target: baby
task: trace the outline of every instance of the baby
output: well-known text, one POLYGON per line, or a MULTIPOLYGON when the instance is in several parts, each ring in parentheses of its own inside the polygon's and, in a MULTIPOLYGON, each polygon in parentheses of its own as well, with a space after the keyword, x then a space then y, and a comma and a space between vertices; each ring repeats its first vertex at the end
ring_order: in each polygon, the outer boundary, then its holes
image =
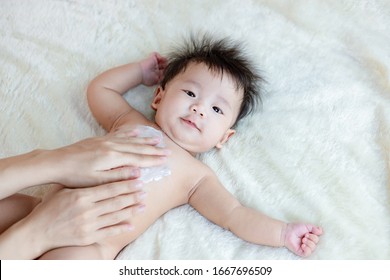
POLYGON ((279 247, 284 246, 299 256, 309 256, 316 248, 322 229, 314 225, 301 223, 286 223, 267 216, 253 209, 244 206, 225 189, 211 169, 195 157, 199 153, 206 152, 215 147, 219 149, 235 134, 234 125, 252 110, 256 102, 260 98, 257 89, 261 79, 241 52, 238 45, 226 39, 213 40, 205 36, 198 40, 193 38, 186 43, 184 47, 174 52, 168 61, 156 52, 140 62, 127 64, 107 71, 95 78, 88 87, 87 95, 90 108, 97 121, 109 132, 125 126, 147 126, 162 132, 164 145, 171 153, 166 162, 169 172, 145 184, 145 195, 141 209, 144 213, 128 218, 133 226, 131 231, 85 247, 69 247, 56 249, 45 254, 41 258, 54 259, 114 259, 122 248, 133 241, 161 216, 171 209, 187 203, 212 222, 231 231, 242 239, 256 244, 279 247), (148 119, 128 104, 122 95, 140 84, 148 86, 158 85, 151 106, 156 112, 154 122, 148 119))

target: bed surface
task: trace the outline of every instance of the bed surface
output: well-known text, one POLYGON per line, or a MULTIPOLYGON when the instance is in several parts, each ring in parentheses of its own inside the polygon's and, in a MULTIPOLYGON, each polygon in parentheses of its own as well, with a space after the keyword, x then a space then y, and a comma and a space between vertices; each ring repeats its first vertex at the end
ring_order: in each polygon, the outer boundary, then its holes
MULTIPOLYGON (((0 6, 0 121, 1 157, 24 153, 36 148, 50 149, 70 144, 84 138, 104 134, 88 110, 85 92, 89 81, 99 73, 111 67, 143 58, 153 51, 165 54, 190 31, 208 31, 243 41, 254 62, 259 65, 266 80, 262 107, 243 121, 237 129, 237 133, 221 151, 213 151, 201 157, 217 174, 226 187, 245 204, 277 218, 288 221, 305 221, 321 225, 325 232, 316 251, 309 259, 390 259, 390 185, 389 181, 390 147, 390 3, 386 1, 279 1, 173 1, 56 1, 42 0, 38 1, 4 0, 0 6)), ((253 245, 210 223, 186 204, 165 214, 138 239, 123 250, 117 259, 299 259, 286 249, 253 245)), ((154 88, 140 87, 125 95, 129 102, 149 117, 153 115, 149 105, 154 88)), ((44 186, 26 190, 33 195, 43 195, 44 186)))

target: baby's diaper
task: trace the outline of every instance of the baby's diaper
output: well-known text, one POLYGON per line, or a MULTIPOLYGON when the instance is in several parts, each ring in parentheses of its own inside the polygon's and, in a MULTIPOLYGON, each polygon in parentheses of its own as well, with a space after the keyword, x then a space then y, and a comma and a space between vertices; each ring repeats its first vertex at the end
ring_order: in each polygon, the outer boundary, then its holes
MULTIPOLYGON (((143 168, 140 168, 141 172, 141 176, 137 180, 141 180, 145 183, 147 183, 153 181, 157 181, 163 178, 163 177, 171 175, 171 171, 168 167, 167 165, 161 165, 159 166, 143 168)), ((141 126, 141 125, 136 127, 136 128, 139 133, 138 132, 138 137, 156 137, 160 139, 160 143, 156 146, 159 147, 164 147, 165 145, 163 141, 163 136, 162 132, 153 128, 149 126, 141 126)))

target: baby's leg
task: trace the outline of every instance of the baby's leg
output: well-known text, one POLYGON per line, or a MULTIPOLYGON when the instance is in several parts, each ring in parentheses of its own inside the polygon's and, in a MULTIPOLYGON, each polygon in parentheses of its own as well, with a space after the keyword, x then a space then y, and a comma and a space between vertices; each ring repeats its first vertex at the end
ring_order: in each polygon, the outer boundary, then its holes
POLYGON ((47 252, 38 259, 51 260, 55 260, 53 259, 62 260, 94 260, 98 259, 113 260, 124 247, 131 242, 129 239, 128 234, 123 234, 105 239, 99 243, 95 243, 91 245, 87 246, 78 246, 57 248, 47 252))
POLYGON ((45 253, 38 259, 45 260, 88 260, 105 259, 105 257, 102 253, 100 246, 97 244, 86 246, 82 246, 66 247, 54 249, 45 253))
POLYGON ((1 233, 17 222, 25 217, 40 203, 41 199, 39 198, 22 194, 16 194, 11 196, 4 199, 0 200, 0 233, 1 233))
POLYGON ((38 259, 46 260, 55 260, 53 259, 62 260, 95 260, 100 259, 111 260, 115 259, 115 258, 123 247, 131 242, 126 240, 122 234, 122 237, 119 236, 110 238, 105 240, 101 243, 95 243, 91 245, 87 246, 78 246, 57 248, 47 252, 38 259))

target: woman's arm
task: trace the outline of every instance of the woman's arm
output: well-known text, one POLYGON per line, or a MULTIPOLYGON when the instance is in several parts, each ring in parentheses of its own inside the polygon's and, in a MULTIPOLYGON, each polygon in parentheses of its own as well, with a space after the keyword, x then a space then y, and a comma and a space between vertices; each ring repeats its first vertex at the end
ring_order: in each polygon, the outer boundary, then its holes
POLYGON ((48 174, 51 160, 48 158, 50 152, 43 150, 36 150, 25 154, 3 159, 0 159, 0 179, 1 183, 0 194, 0 199, 7 197, 23 189, 28 187, 47 183, 51 182, 52 174, 48 174))
POLYGON ((137 132, 124 128, 101 137, 96 137, 83 140, 68 146, 52 150, 36 150, 29 153, 3 159, 0 160, 0 199, 7 197, 27 187, 44 184, 53 183, 57 183, 71 187, 78 187, 98 185, 109 182, 134 178, 139 176, 139 171, 138 167, 148 167, 163 164, 169 151, 154 146, 158 144, 159 139, 147 138, 136 138, 137 132))
POLYGON ((143 192, 141 182, 132 180, 112 183, 90 188, 70 189, 64 188, 54 193, 49 199, 45 199, 33 209, 29 215, 9 228, 0 235, 0 259, 33 259, 52 249, 65 246, 83 246, 91 244, 107 237, 127 232, 133 229, 128 220, 143 209, 143 192))

